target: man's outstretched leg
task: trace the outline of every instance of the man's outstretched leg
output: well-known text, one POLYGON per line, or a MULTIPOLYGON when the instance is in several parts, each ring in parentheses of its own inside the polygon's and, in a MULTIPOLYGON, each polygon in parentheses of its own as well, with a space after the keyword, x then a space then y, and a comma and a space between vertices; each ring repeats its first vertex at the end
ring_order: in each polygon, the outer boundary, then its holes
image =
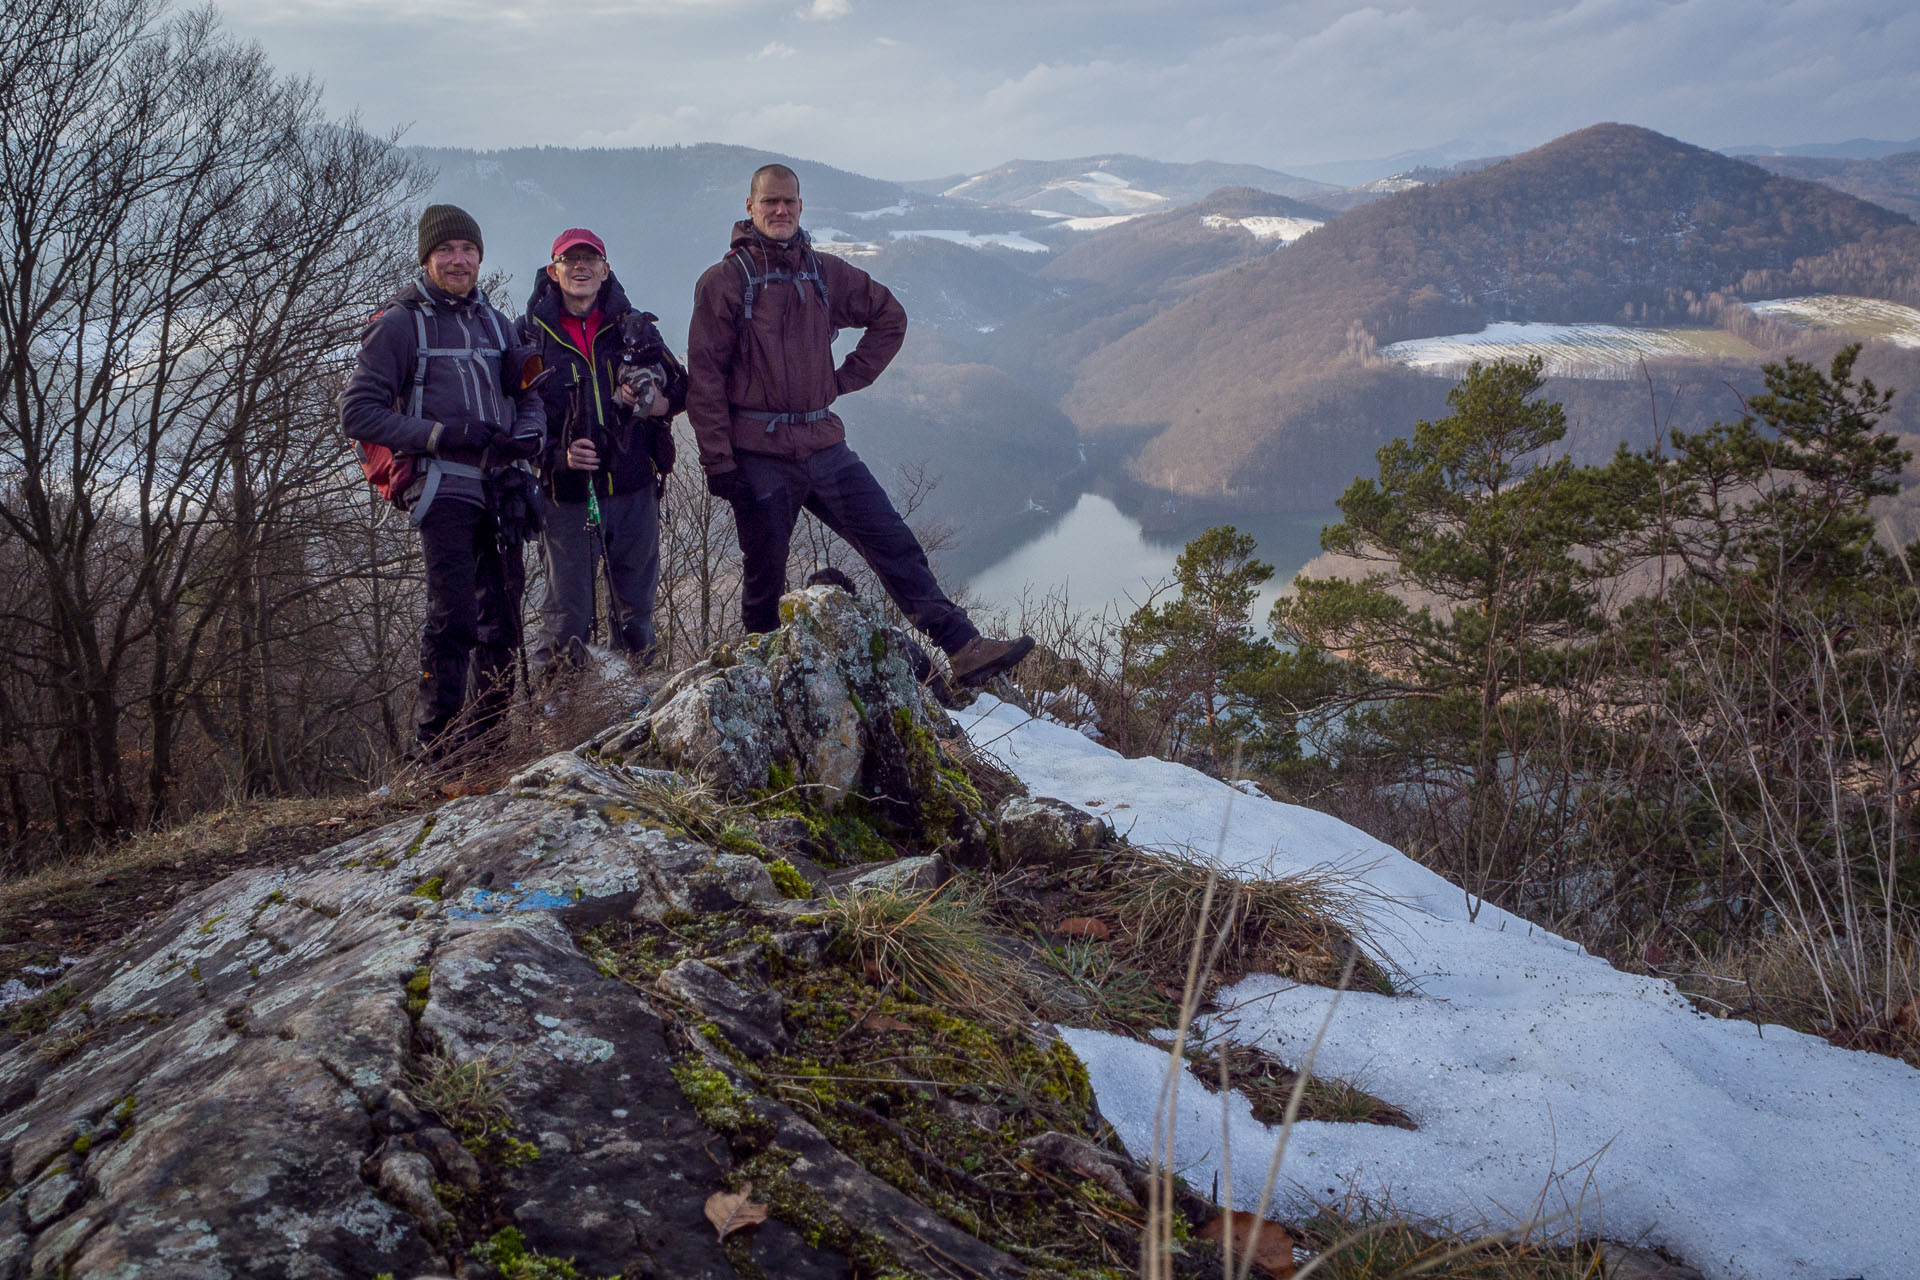
POLYGON ((811 491, 804 506, 867 560, 898 609, 946 652, 956 682, 964 687, 977 686, 1012 668, 1032 650, 1034 641, 1025 636, 1004 640, 982 636, 962 609, 947 598, 934 577, 923 548, 864 463, 845 444, 835 444, 806 460, 811 491))

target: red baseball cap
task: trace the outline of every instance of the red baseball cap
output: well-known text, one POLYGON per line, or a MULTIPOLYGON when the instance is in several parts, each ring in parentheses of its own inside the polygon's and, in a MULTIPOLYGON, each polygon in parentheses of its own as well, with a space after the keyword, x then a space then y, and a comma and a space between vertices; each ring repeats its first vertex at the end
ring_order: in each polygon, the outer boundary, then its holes
POLYGON ((583 245, 591 248, 602 256, 606 256, 605 246, 601 239, 591 231, 584 228, 571 228, 562 232, 555 240, 550 255, 552 259, 557 260, 570 248, 583 245))

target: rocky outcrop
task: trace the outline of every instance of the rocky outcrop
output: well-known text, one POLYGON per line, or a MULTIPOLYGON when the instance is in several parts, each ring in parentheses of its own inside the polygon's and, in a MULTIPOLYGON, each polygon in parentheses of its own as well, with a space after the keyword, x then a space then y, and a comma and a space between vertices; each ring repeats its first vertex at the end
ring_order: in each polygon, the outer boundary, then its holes
MULTIPOLYGON (((495 795, 463 798, 288 866, 249 870, 202 892, 72 971, 39 1030, 0 1058, 0 1174, 13 1193, 0 1202, 0 1277, 489 1275, 510 1251, 572 1260, 580 1275, 825 1277, 849 1274, 848 1247, 913 1273, 1021 1276, 1027 1269, 843 1155, 817 1124, 757 1089, 742 1067, 793 1049, 789 1008, 768 981, 826 963, 830 934, 782 893, 811 887, 762 847, 718 848, 661 819, 654 801, 686 783, 637 760, 670 758, 739 794, 785 772, 835 807, 878 784, 949 853, 986 840, 979 813, 932 743, 944 720, 913 684, 891 636, 845 598, 816 591, 788 599, 783 631, 685 674, 652 716, 531 766, 495 795), (645 982, 619 977, 579 939, 591 928, 702 930, 704 919, 754 933, 665 967, 645 982), (709 1197, 751 1175, 779 1182, 787 1208, 762 1225, 722 1241, 702 1213, 709 1197), (842 1206, 873 1218, 838 1233, 793 1205, 842 1206), (715 1109, 711 1088, 736 1091, 742 1105, 715 1109)), ((939 856, 831 873, 843 892, 932 891, 948 875, 939 856)), ((1046 1071, 1085 1081, 1069 1053, 1056 1041, 1018 1050, 1046 1071)), ((1091 1099, 1053 1108, 1083 1116, 1091 1099)), ((807 1016, 836 1012, 822 996, 807 1016)))
POLYGON ((832 587, 817 587, 783 597, 781 629, 717 651, 674 677, 659 693, 650 716, 611 729, 589 744, 589 752, 609 760, 638 759, 707 779, 736 800, 794 787, 811 804, 828 813, 857 796, 914 839, 951 840, 963 862, 979 862, 988 842, 975 814, 979 803, 962 776, 942 762, 934 741, 956 732, 938 703, 916 682, 906 656, 906 638, 883 621, 875 607, 832 587))

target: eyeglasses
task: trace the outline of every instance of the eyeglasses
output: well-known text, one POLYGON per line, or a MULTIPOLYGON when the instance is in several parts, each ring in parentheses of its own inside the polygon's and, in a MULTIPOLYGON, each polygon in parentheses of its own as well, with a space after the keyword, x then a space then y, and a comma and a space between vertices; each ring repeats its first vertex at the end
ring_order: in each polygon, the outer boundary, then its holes
POLYGON ((569 251, 553 260, 557 263, 568 265, 591 265, 604 261, 603 255, 588 249, 580 249, 569 251))

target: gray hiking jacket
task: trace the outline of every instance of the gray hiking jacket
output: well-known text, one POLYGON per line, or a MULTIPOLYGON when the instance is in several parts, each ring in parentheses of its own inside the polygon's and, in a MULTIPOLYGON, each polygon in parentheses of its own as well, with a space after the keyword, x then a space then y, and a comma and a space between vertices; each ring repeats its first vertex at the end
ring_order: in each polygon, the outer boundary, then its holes
MULTIPOLYGON (((478 288, 465 297, 453 297, 429 283, 423 272, 391 299, 366 328, 354 374, 340 398, 341 427, 349 438, 426 458, 435 440, 435 424, 504 427, 515 435, 545 435, 545 412, 539 391, 519 391, 526 348, 518 342, 512 322, 492 307, 478 288), (416 368, 424 333, 427 355, 418 362, 424 369, 417 414, 413 410, 416 368)), ((480 453, 444 450, 444 461, 465 465, 440 476, 434 500, 451 497, 485 506, 484 482, 470 472, 487 461, 480 453)), ((404 502, 411 508, 430 478, 424 462, 404 502)))

